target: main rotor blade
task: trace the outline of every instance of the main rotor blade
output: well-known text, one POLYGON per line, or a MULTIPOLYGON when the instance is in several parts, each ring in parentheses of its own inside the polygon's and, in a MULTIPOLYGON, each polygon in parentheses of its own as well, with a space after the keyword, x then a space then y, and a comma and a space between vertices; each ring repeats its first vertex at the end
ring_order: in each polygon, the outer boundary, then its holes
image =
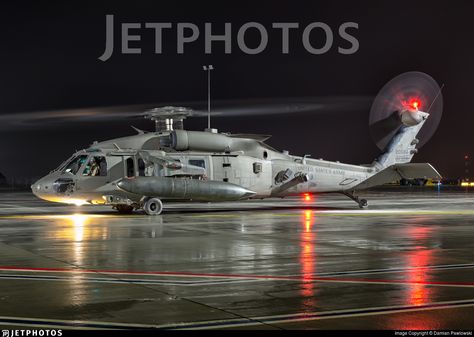
MULTIPOLYGON (((171 102, 155 104, 148 104, 70 109, 58 110, 25 112, 4 114, 0 115, 0 131, 12 131, 26 129, 49 128, 80 123, 105 122, 144 118, 144 112, 158 106, 172 105, 189 107, 194 110, 193 117, 207 117, 207 103, 203 101, 192 101, 190 102, 171 102)), ((337 113, 348 113, 368 109, 372 97, 362 96, 333 96, 331 97, 314 97, 269 99, 235 100, 220 100, 212 102, 212 109, 211 113, 212 117, 265 116, 270 116, 278 114, 286 114, 309 113, 314 114, 337 113)))

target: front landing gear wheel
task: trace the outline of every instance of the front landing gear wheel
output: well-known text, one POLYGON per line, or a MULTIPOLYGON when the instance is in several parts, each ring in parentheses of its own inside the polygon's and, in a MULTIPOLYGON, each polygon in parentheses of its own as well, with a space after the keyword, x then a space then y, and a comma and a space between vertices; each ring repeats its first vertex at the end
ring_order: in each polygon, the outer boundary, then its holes
POLYGON ((368 207, 368 203, 366 199, 360 199, 359 202, 359 206, 362 210, 362 208, 366 208, 368 207))
POLYGON ((120 204, 115 206, 116 210, 121 214, 131 214, 133 211, 134 207, 130 205, 129 205, 120 204))
POLYGON ((160 199, 156 198, 150 198, 146 200, 145 201, 143 207, 144 210, 147 215, 160 215, 163 209, 163 205, 160 199))

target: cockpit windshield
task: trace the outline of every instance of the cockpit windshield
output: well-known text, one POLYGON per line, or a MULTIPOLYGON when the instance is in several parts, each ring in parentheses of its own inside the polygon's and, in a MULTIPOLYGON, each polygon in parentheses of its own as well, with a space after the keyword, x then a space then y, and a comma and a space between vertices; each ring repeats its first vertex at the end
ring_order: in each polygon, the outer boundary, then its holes
POLYGON ((77 173, 81 167, 86 161, 88 156, 86 155, 79 155, 70 160, 64 167, 63 172, 68 172, 74 175, 77 174, 77 173))
POLYGON ((55 172, 63 170, 66 165, 74 158, 74 155, 70 157, 66 160, 61 163, 58 167, 51 171, 51 172, 55 172))

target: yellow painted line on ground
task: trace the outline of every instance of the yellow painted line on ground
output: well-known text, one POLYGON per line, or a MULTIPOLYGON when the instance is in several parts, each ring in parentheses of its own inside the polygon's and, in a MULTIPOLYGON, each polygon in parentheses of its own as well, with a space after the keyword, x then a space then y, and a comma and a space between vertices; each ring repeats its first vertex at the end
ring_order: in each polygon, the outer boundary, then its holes
MULTIPOLYGON (((420 215, 474 215, 474 210, 444 211, 419 211, 415 210, 399 211, 349 211, 345 212, 331 211, 323 211, 313 210, 312 217, 335 217, 374 216, 401 215, 399 216, 420 215)), ((74 214, 69 214, 59 215, 55 214, 47 215, 33 215, 29 214, 25 215, 0 215, 0 219, 15 219, 19 220, 23 219, 38 220, 70 219, 72 216, 81 215, 86 216, 89 218, 103 218, 126 219, 149 218, 149 216, 140 214, 134 215, 91 214, 85 213, 76 213, 74 214)), ((270 213, 253 213, 248 212, 256 210, 243 210, 244 213, 236 214, 234 210, 229 214, 212 214, 212 210, 205 214, 193 214, 183 213, 179 215, 190 218, 237 218, 242 217, 242 215, 258 218, 273 217, 300 217, 305 209, 294 213, 280 213, 276 212, 270 213)), ((165 212, 162 216, 167 216, 165 212)))

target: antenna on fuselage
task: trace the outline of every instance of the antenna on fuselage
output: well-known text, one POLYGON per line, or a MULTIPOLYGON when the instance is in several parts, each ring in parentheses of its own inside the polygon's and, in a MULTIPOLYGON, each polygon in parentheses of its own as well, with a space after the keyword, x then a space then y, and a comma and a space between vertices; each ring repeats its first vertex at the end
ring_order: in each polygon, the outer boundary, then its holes
POLYGON ((210 110, 211 112, 211 95, 210 76, 211 70, 214 70, 213 65, 204 65, 203 68, 204 71, 207 71, 207 88, 208 93, 207 97, 208 105, 208 125, 206 130, 204 131, 213 132, 215 131, 212 129, 211 128, 211 122, 210 124, 211 115, 210 110))

